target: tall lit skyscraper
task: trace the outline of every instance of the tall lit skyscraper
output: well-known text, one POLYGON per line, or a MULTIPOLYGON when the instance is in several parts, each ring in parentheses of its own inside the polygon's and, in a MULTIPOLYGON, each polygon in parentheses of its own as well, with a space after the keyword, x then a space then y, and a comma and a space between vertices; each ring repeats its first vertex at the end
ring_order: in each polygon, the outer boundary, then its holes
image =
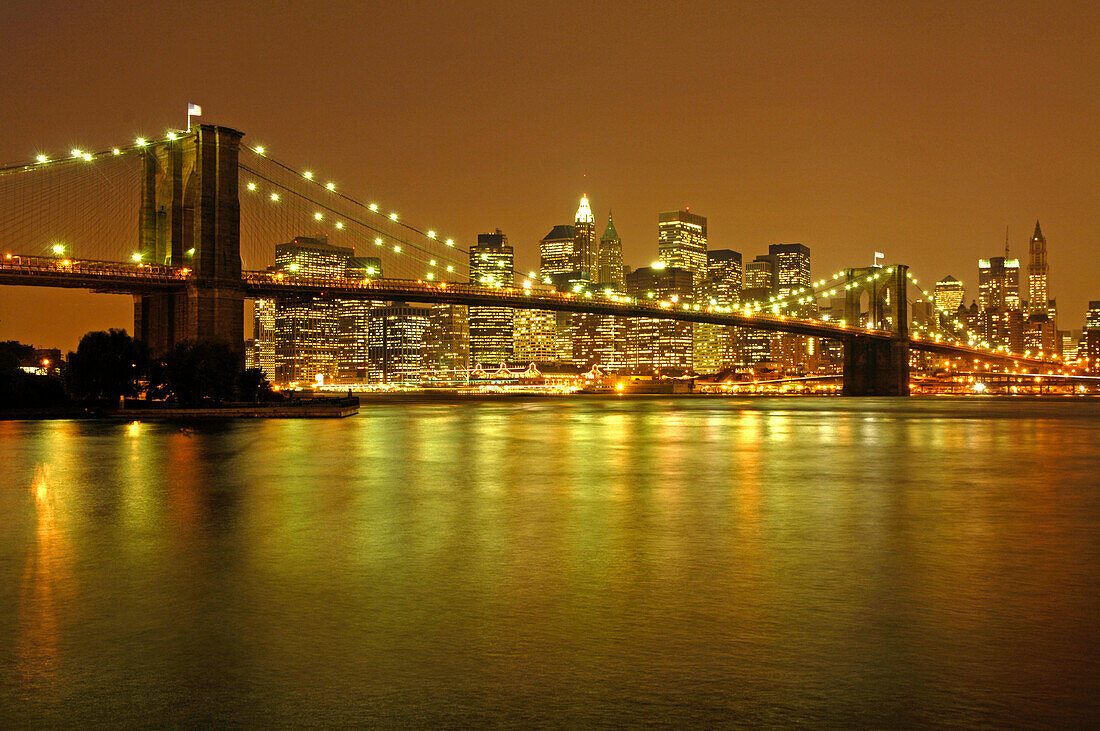
POLYGON ((428 330, 425 343, 423 372, 426 378, 437 380, 453 380, 464 375, 464 371, 470 367, 469 316, 467 307, 460 305, 438 304, 432 306, 428 314, 428 330))
MULTIPOLYGON (((339 302, 318 297, 284 298, 276 302, 274 315, 275 335, 275 382, 281 384, 295 383, 309 385, 320 382, 331 383, 337 378, 339 302)), ((354 252, 351 248, 335 246, 322 239, 300 236, 290 242, 276 245, 274 270, 288 277, 343 278, 354 252)))
POLYGON ((573 254, 576 232, 574 225, 562 224, 553 227, 551 231, 540 241, 540 254, 541 258, 540 277, 544 280, 555 275, 567 275, 566 278, 572 278, 570 274, 574 271, 573 254))
POLYGON ((538 363, 552 363, 558 360, 555 340, 557 335, 557 313, 552 311, 524 309, 515 309, 514 314, 514 333, 513 358, 517 364, 538 363))
POLYGON ((399 303, 371 309, 368 333, 369 353, 368 377, 371 382, 389 384, 402 383, 407 384, 420 382, 424 363, 425 337, 429 325, 428 308, 399 303))
POLYGON ((982 310, 1001 309, 1011 311, 1020 310, 1019 283, 1019 260, 1002 257, 979 260, 978 306, 982 310))
POLYGON ((598 253, 598 276, 597 281, 600 288, 609 287, 617 292, 625 292, 625 283, 621 240, 615 228, 612 216, 609 212, 608 220, 605 230, 600 239, 598 253))
POLYGON ((575 216, 574 229, 573 269, 578 273, 577 280, 591 283, 596 281, 598 273, 598 244, 596 239, 595 220, 586 195, 583 195, 575 216))
POLYGON ((1048 314, 1049 293, 1048 288, 1048 269, 1046 245, 1046 240, 1042 233, 1037 219, 1034 232, 1029 245, 1028 280, 1028 296, 1029 312, 1033 314, 1048 314))
POLYGON ((707 272, 707 218, 685 210, 660 213, 658 219, 658 258, 667 268, 676 268, 692 272, 694 285, 698 284, 707 272))
POLYGON ((726 307, 731 307, 740 302, 743 282, 742 256, 739 252, 727 249, 708 250, 707 257, 707 274, 714 282, 716 304, 726 307))
MULTIPOLYGON (((681 375, 689 373, 693 367, 692 330, 690 323, 648 318, 631 318, 627 335, 625 365, 631 372, 641 375, 681 375)), ((643 301, 666 301, 677 307, 691 302, 694 290, 693 272, 683 269, 657 265, 635 269, 626 276, 628 294, 643 301)))
POLYGON ((254 328, 253 332, 255 360, 255 366, 261 369, 270 381, 274 382, 276 374, 276 359, 275 355, 276 337, 275 325, 276 305, 275 299, 257 299, 254 304, 254 328))
POLYGON ((786 298, 797 289, 811 286, 811 280, 810 249, 802 244, 774 244, 769 246, 769 255, 775 263, 775 278, 776 294, 781 298, 786 298))
MULTIPOLYGON (((475 363, 496 364, 511 360, 513 353, 513 312, 509 307, 469 307, 470 357, 475 363)), ((508 245, 506 236, 499 229, 494 233, 479 234, 477 244, 469 248, 471 283, 492 287, 508 287, 513 285, 514 257, 513 247, 508 245)))
POLYGON ((963 283, 949 274, 942 280, 936 283, 934 290, 934 302, 936 310, 947 313, 953 316, 958 308, 963 302, 965 298, 965 287, 963 283))

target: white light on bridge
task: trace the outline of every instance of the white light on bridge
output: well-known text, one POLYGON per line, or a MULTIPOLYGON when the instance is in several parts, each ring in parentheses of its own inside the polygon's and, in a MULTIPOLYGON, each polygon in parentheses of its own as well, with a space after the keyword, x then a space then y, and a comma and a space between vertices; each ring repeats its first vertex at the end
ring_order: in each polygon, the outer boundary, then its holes
POLYGON ((256 153, 263 155, 265 152, 265 148, 262 146, 256 146, 258 147, 254 148, 256 153))
POLYGON ((314 215, 315 220, 322 220, 323 216, 324 215, 320 212, 316 212, 314 215))
POLYGON ((372 203, 369 205, 369 209, 373 212, 377 212, 379 208, 379 207, 376 203, 372 203))
POLYGON ((436 238, 436 232, 433 230, 429 230, 427 233, 427 237, 432 239, 436 238))
POLYGON ((335 184, 332 182, 328 182, 326 185, 326 189, 330 191, 334 191, 335 189, 335 184))
POLYGON ((247 185, 247 189, 250 191, 255 191, 257 187, 257 186, 255 182, 249 182, 247 185))
POLYGON ((375 244, 380 246, 384 243, 381 237, 376 237, 375 241, 374 242, 375 244))
POLYGON ((112 154, 115 155, 120 155, 122 151, 118 148, 113 148, 112 150, 112 154))
POLYGON ((59 255, 63 254, 65 250, 64 245, 60 244, 55 244, 51 247, 54 254, 59 255))
POLYGON ((71 151, 72 156, 80 158, 83 154, 81 150, 73 148, 71 151))
POLYGON ((138 146, 142 146, 146 145, 147 142, 145 138, 139 137, 135 141, 138 146))
POLYGON ((447 246, 452 247, 454 246, 454 242, 453 239, 447 239, 446 242, 445 242, 447 246))
POLYGON ((304 171, 303 176, 308 180, 312 180, 313 178, 313 173, 309 171, 304 171))
POLYGON ((38 155, 37 155, 36 159, 38 163, 44 163, 48 162, 48 158, 46 155, 40 154, 38 155))
POLYGON ((402 248, 398 245, 396 245, 393 247, 393 251, 396 253, 400 253, 401 249, 402 248))
POLYGON ((279 194, 274 192, 270 194, 270 200, 273 202, 277 202, 279 199, 279 194))
POLYGON ((389 214, 389 218, 394 221, 398 221, 398 215, 396 212, 392 212, 394 213, 389 214))
POLYGON ((140 262, 142 259, 142 254, 137 252, 136 252, 131 256, 131 260, 135 262, 140 262))
POLYGON ((177 135, 173 132, 171 132, 171 131, 167 133, 167 139, 170 140, 175 140, 177 139, 177 135))
POLYGON ((345 227, 344 226, 343 222, 336 222, 336 224, 335 224, 337 229, 342 229, 345 227))
POLYGON ((447 267, 447 271, 449 272, 453 272, 454 270, 454 269, 453 265, 448 265, 447 267))

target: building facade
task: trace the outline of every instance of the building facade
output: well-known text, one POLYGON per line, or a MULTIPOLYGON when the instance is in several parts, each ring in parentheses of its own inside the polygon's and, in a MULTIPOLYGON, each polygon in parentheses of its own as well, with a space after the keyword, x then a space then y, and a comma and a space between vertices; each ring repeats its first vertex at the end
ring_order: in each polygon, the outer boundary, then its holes
MULTIPOLYGON (((514 326, 512 309, 502 307, 471 307, 469 313, 470 358, 473 362, 494 365, 512 360, 513 354, 514 326)), ((470 283, 490 287, 511 287, 514 282, 514 250, 507 242, 507 238, 499 229, 492 233, 479 234, 477 244, 469 248, 470 283)))
POLYGON ((658 259, 667 268, 687 271, 692 274, 694 284, 698 284, 707 273, 707 218, 685 210, 669 212, 660 213, 658 217, 658 259))

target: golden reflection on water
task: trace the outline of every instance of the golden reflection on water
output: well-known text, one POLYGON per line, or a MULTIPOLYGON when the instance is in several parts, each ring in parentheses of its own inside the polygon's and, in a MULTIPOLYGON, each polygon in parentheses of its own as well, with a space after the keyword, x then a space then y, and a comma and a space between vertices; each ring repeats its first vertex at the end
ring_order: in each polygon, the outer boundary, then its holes
POLYGON ((35 530, 33 544, 25 557, 19 593, 18 633, 16 652, 22 681, 45 691, 56 681, 59 658, 59 613, 62 605, 71 591, 68 548, 63 534, 57 526, 57 495, 53 482, 51 465, 47 463, 37 465, 30 487, 35 513, 35 530))

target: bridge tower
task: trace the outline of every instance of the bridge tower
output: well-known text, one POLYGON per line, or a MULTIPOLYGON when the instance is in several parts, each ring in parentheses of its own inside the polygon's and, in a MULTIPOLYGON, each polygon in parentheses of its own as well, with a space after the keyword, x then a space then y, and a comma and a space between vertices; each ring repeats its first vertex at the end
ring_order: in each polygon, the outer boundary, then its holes
POLYGON ((145 342, 154 355, 161 355, 182 341, 219 340, 230 344, 243 359, 243 291, 241 277, 238 153, 243 133, 226 127, 203 124, 177 139, 149 145, 143 152, 139 233, 140 251, 143 262, 188 267, 193 271, 185 292, 135 295, 135 337, 145 342))
POLYGON ((909 344, 908 305, 906 287, 908 266, 896 265, 891 268, 873 267, 846 270, 845 321, 853 325, 860 325, 863 293, 869 294, 868 327, 893 330, 893 337, 888 340, 871 338, 863 334, 855 333, 844 340, 844 371, 843 394, 849 396, 909 396, 909 344))

